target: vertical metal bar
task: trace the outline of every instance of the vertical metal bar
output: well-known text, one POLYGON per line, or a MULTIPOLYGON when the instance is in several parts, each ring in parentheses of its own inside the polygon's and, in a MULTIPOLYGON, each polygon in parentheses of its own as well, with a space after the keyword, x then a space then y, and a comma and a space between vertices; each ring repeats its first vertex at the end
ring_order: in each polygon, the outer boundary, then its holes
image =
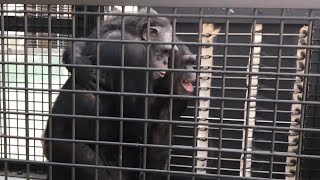
MULTIPOLYGON (((243 134, 243 140, 242 147, 245 152, 245 153, 241 155, 240 172, 240 176, 247 177, 251 177, 251 158, 251 154, 247 154, 248 151, 252 151, 252 139, 253 129, 251 128, 244 127, 243 134), (250 161, 248 164, 247 165, 247 161, 250 161)), ((249 74, 248 73, 247 83, 247 87, 248 87, 246 95, 246 99, 250 99, 245 102, 245 118, 244 116, 245 121, 245 125, 250 125, 255 123, 255 102, 250 103, 252 102, 250 100, 251 96, 256 96, 257 90, 257 81, 258 77, 253 77, 253 75, 249 74), (254 91, 252 91, 252 85, 255 85, 254 91), (252 82, 254 78, 256 82, 252 82)), ((254 47, 250 47, 250 58, 248 64, 248 70, 249 72, 253 72, 253 65, 255 64, 259 64, 260 62, 260 56, 258 59, 254 59, 255 50, 259 49, 259 54, 261 48, 254 47)), ((261 31, 262 27, 262 25, 258 28, 256 27, 257 25, 255 17, 252 24, 251 41, 252 44, 256 42, 255 37, 256 39, 256 29, 261 31)), ((257 8, 252 11, 254 12, 254 16, 257 16, 257 8)), ((255 72, 259 70, 259 66, 258 68, 254 68, 255 72)))
MULTIPOLYGON (((10 91, 8 88, 8 94, 7 98, 8 102, 7 107, 9 109, 11 109, 10 104, 11 99, 10 98, 10 91)), ((17 145, 17 154, 19 160, 21 154, 20 153, 20 144, 18 140, 17 145)), ((9 151, 8 154, 11 154, 11 138, 9 138, 8 141, 9 148, 8 151, 9 151)), ((16 101, 19 99, 18 90, 14 90, 16 101)), ((17 15, 17 6, 15 3, 14 8, 14 15, 17 15)), ((18 52, 15 52, 15 61, 18 62, 18 52)), ((9 119, 7 126, 10 127, 11 127, 10 116, 9 114, 8 118, 9 116, 8 121, 9 119)), ((15 81, 15 86, 18 87, 19 85, 18 81, 15 81)), ((17 27, 17 20, 14 20, 15 26, 16 29, 17 27)), ((16 129, 16 133, 18 136, 19 132, 19 130, 17 127, 16 129)), ((9 38, 7 41, 7 49, 9 46, 9 38)), ((8 66, 8 73, 6 74, 10 75, 9 68, 11 66, 8 66)), ((18 127, 19 127, 19 123, 17 120, 16 125, 18 127)), ((18 70, 18 64, 17 64, 15 66, 18 70)), ((9 35, 9 31, 7 31, 8 37, 9 35)), ((17 32, 15 32, 15 36, 17 36, 17 32)), ((18 45, 15 45, 16 48, 18 48, 18 45)), ((9 130, 9 135, 11 135, 10 131, 9 130)), ((8 78, 8 82, 10 83, 10 81, 8 78)), ((23 3, 21 6, 24 7, 23 3)), ((8 56, 8 61, 9 59, 9 54, 8 56)), ((16 74, 18 74, 17 71, 16 74)), ((16 108, 18 107, 13 107, 16 108)), ((16 117, 18 117, 17 115, 16 117)), ((7 21, 8 23, 8 20, 7 21)))
MULTIPOLYGON (((310 69, 311 49, 306 49, 305 52, 305 59, 303 59, 305 68, 301 70, 302 71, 298 73, 309 74, 310 69)), ((300 77, 300 78, 302 81, 302 86, 303 90, 302 93, 302 97, 300 97, 301 101, 306 101, 307 97, 308 89, 308 84, 309 78, 307 77, 300 77)), ((314 24, 313 20, 310 20, 308 26, 306 27, 307 29, 307 37, 304 37, 306 42, 307 46, 310 46, 312 42, 312 36, 313 24, 314 24)), ((304 127, 304 120, 305 116, 306 106, 304 103, 302 106, 301 104, 301 118, 299 124, 297 125, 299 129, 304 127)), ((298 180, 300 179, 301 158, 298 157, 297 159, 296 172, 297 173, 296 178, 298 180)), ((300 155, 302 151, 302 135, 303 131, 299 131, 299 142, 297 152, 298 155, 300 155)), ((311 18, 314 14, 312 8, 309 12, 309 15, 311 18)), ((301 31, 300 34, 302 33, 303 35, 303 31, 301 31)))
MULTIPOLYGON (((21 149, 24 149, 20 147, 19 146, 23 143, 19 143, 19 140, 17 139, 18 140, 16 149, 17 151, 18 159, 23 157, 20 156, 22 156, 21 149)), ((9 152, 7 153, 11 154, 12 152, 12 150, 11 149, 15 147, 13 145, 12 147, 12 142, 10 137, 8 142, 9 146, 9 152)), ((15 94, 16 98, 15 100, 17 104, 19 100, 19 93, 21 93, 21 91, 17 90, 15 90, 15 94)), ((8 92, 8 109, 13 108, 11 107, 10 106, 10 89, 8 92)), ((9 115, 8 127, 11 127, 12 123, 13 124, 9 115)), ((15 57, 16 62, 19 62, 18 58, 18 54, 17 52, 15 53, 16 59, 15 57)), ((17 7, 15 4, 14 12, 15 10, 15 16, 17 13, 17 7)), ((16 135, 19 135, 19 130, 20 129, 16 128, 16 135)), ((16 87, 20 85, 19 84, 17 80, 15 82, 16 87)), ((17 128, 19 124, 19 123, 17 120, 16 122, 17 128)), ((9 41, 8 39, 7 47, 9 47, 9 41)), ((15 36, 17 36, 17 32, 15 32, 15 36)), ((16 65, 16 68, 20 67, 18 66, 20 65, 16 65)), ((15 72, 16 75, 18 75, 18 72, 15 72)), ((8 54, 8 60, 10 60, 9 56, 8 54)), ((10 131, 9 130, 9 135, 11 135, 10 131)), ((10 75, 10 72, 8 72, 8 75, 10 75)), ((8 80, 10 84, 10 79, 8 79, 8 80)), ((17 107, 13 107, 18 109, 20 109, 17 107)), ((19 116, 20 115, 15 116, 18 118, 19 116)), ((15 23, 15 27, 17 27, 17 26, 15 23)), ((21 6, 24 7, 24 5, 21 6)), ((27 146, 24 147, 27 148, 27 146)), ((8 33, 9 35, 9 30, 8 33)), ((9 66, 8 69, 9 71, 9 66)), ((15 22, 16 23, 16 19, 15 22)), ((27 141, 26 139, 25 141, 27 141)), ((26 126, 25 127, 26 129, 26 126)))
MULTIPOLYGON (((49 103, 48 107, 49 109, 49 113, 52 114, 52 75, 51 77, 52 71, 52 65, 51 67, 52 61, 52 41, 50 40, 48 40, 48 75, 49 73, 48 80, 48 90, 49 88, 48 95, 48 99, 49 103)), ((49 37, 51 37, 52 23, 51 25, 52 18, 51 14, 52 13, 48 14, 48 33, 49 37)), ((49 126, 46 127, 49 127, 49 138, 52 138, 52 121, 52 117, 49 117, 50 121, 49 119, 49 126)), ((52 141, 49 141, 49 162, 52 162, 52 141)), ((49 175, 48 173, 49 180, 52 180, 52 165, 49 165, 49 175)), ((50 5, 49 4, 48 9, 50 9, 50 5)), ((60 51, 59 52, 60 54, 60 51)))
MULTIPOLYGON (((176 40, 176 27, 177 19, 175 16, 172 23, 172 41, 175 42, 176 40)), ((170 73, 170 95, 173 95, 174 89, 174 72, 170 73)), ((173 117, 172 113, 173 111, 173 99, 174 98, 170 97, 169 108, 169 120, 172 121, 173 117)), ((172 45, 171 56, 171 68, 173 69, 177 67, 174 67, 175 61, 175 53, 174 48, 173 50, 174 45, 172 45)), ((171 147, 172 145, 172 125, 173 124, 169 123, 169 133, 168 137, 169 137, 168 141, 168 145, 171 147)), ((170 171, 170 160, 172 148, 170 148, 168 151, 168 160, 167 158, 168 165, 165 167, 167 167, 167 171, 170 171)), ((177 8, 174 8, 173 11, 174 15, 178 14, 177 13, 177 8)), ((170 180, 171 176, 169 172, 167 175, 167 180, 170 180)))
MULTIPOLYGON (((318 128, 320 126, 317 123, 319 115, 318 114, 318 109, 319 105, 306 104, 305 108, 306 108, 305 122, 306 127, 314 128, 318 128)), ((316 78, 310 77, 310 83, 308 83, 308 90, 307 101, 314 101, 318 102, 320 101, 319 90, 320 79, 316 78), (316 88, 313 91, 312 88, 316 88)), ((301 161, 300 163, 298 159, 297 170, 298 168, 297 176, 298 180, 302 179, 303 177, 311 179, 314 176, 313 173, 309 173, 308 169, 301 166, 301 161)), ((309 137, 307 132, 303 132, 302 139, 302 147, 301 152, 302 154, 305 149, 306 151, 306 147, 313 147, 317 148, 319 146, 312 144, 314 145, 307 145, 307 142, 314 137, 318 137, 317 136, 313 136, 309 137)), ((316 69, 319 74, 320 66, 319 59, 311 59, 310 63, 310 66, 314 66, 309 68, 311 73, 316 69)), ((318 28, 315 24, 314 26, 310 28, 313 32, 312 33, 319 31, 319 26, 318 28)), ((312 41, 310 44, 314 45, 315 43, 319 41, 319 39, 315 37, 312 36, 312 41)), ((306 165, 307 164, 312 163, 312 158, 309 158, 304 160, 306 165)), ((318 49, 314 49, 310 51, 313 54, 319 54, 319 50, 318 49)))
MULTIPOLYGON (((24 73, 25 80, 24 78, 25 88, 26 88, 24 94, 25 92, 25 113, 26 111, 25 118, 25 123, 26 133, 26 137, 29 137, 29 99, 28 80, 28 40, 25 40, 24 43, 24 63, 25 61, 24 70, 25 75, 24 73)), ((26 12, 24 15, 24 36, 27 37, 28 37, 28 15, 26 12)), ((26 139, 26 159, 28 162, 29 158, 29 147, 30 149, 29 139, 26 139)), ((26 162, 27 178, 28 179, 30 179, 30 164, 26 162)), ((27 10, 27 6, 25 3, 24 8, 25 12, 27 10)))
MULTIPOLYGON (((305 69, 304 74, 309 74, 310 72, 311 54, 311 49, 307 49, 306 52, 305 65, 305 69)), ((314 25, 314 21, 312 20, 310 20, 308 26, 308 32, 307 44, 309 47, 312 43, 312 32, 314 25)), ((306 101, 307 99, 308 84, 309 78, 305 77, 304 79, 303 92, 302 101, 306 101)), ((302 104, 301 115, 300 127, 298 128, 303 128, 304 126, 304 121, 306 108, 306 104, 305 104, 303 106, 302 104)), ((301 158, 298 158, 297 161, 297 180, 301 179, 300 178, 301 162, 301 158)), ((300 131, 299 143, 298 148, 298 154, 300 155, 302 152, 302 145, 303 137, 301 133, 304 133, 300 131)), ((309 16, 312 17, 314 14, 314 10, 310 10, 309 12, 309 16)))
MULTIPOLYGON (((272 137, 271 144, 272 142, 271 152, 270 163, 269 178, 272 178, 273 172, 273 168, 274 158, 273 153, 275 152, 275 148, 276 134, 274 129, 273 128, 272 131, 272 137)), ((275 104, 274 102, 273 116, 274 114, 273 121, 273 127, 275 128, 277 125, 278 105, 277 101, 275 104)), ((278 74, 276 77, 275 97, 275 101, 279 100, 279 94, 280 78, 278 74)), ((281 64, 282 60, 282 48, 281 46, 278 50, 278 58, 277 69, 277 73, 280 73, 281 64)), ((282 19, 281 18, 280 27, 280 34, 279 45, 282 45, 283 43, 284 24, 284 20, 282 19)), ((285 9, 282 9, 281 12, 281 16, 284 16, 285 14, 285 9)))
MULTIPOLYGON (((203 22, 203 18, 201 17, 199 18, 198 31, 198 42, 201 43, 202 41, 203 22)), ((197 71, 199 71, 201 66, 201 52, 202 46, 199 45, 198 47, 197 56, 197 71)), ((194 122, 197 123, 198 121, 198 112, 199 100, 195 100, 194 107, 195 107, 194 112, 194 122)), ((192 172, 195 173, 196 171, 196 159, 197 153, 194 149, 193 151, 192 156, 192 172)), ((198 130, 197 129, 197 125, 194 125, 193 138, 193 148, 197 147, 197 134, 198 130)), ((196 85, 195 91, 196 95, 199 95, 199 73, 196 73, 196 85)), ((199 15, 203 15, 204 8, 200 8, 199 11, 199 15)), ((194 180, 197 178, 194 176, 192 176, 192 180, 194 180)))
MULTIPOLYGON (((18 140, 17 145, 17 153, 19 159, 20 157, 20 144, 18 140)), ((11 109, 10 104, 11 99, 10 98, 10 89, 8 92, 8 109, 11 109)), ((8 153, 11 154, 11 138, 7 139, 9 140, 8 143, 10 148, 8 153)), ((18 100, 19 99, 18 90, 14 90, 15 92, 16 100, 18 100)), ((15 3, 14 8, 14 15, 17 15, 17 6, 15 3)), ((15 52, 15 57, 16 55, 15 61, 18 62, 18 52, 15 52)), ((9 126, 7 127, 11 127, 10 117, 7 125, 9 126)), ((14 20, 15 26, 16 29, 17 27, 17 20, 14 20)), ((18 81, 16 81, 15 84, 16 87, 20 86, 19 85, 18 81)), ((16 129, 16 133, 18 136, 19 132, 19 130, 17 127, 16 129)), ((19 123, 17 120, 16 125, 18 127, 19 127, 19 123)), ((18 69, 19 65, 17 63, 15 67, 18 69)), ((8 39, 7 46, 8 48, 9 46, 9 41, 8 39)), ((17 32, 15 32, 15 36, 17 36, 17 32)), ((16 48, 18 48, 18 45, 15 45, 16 48)), ((25 7, 24 6, 23 3, 21 6, 25 7)), ((8 78, 8 80, 10 84, 10 80, 8 78)), ((8 75, 10 75, 9 71, 8 73, 8 75)), ((10 130, 9 133, 11 136, 10 130)), ((9 36, 9 32, 8 30, 8 34, 9 36)), ((17 71, 16 74, 18 74, 17 71)), ((13 107, 16 108, 18 107, 13 107)), ((9 70, 9 66, 8 69, 9 70)))
MULTIPOLYGON (((2 41, 4 38, 4 34, 1 28, 1 36, 2 36, 1 40, 1 60, 3 63, 4 57, 3 59, 4 53, 5 52, 3 48, 4 44, 4 42, 2 42, 2 41)), ((0 158, 4 158, 3 156, 4 148, 3 150, 4 145, 3 138, 5 137, 0 137, 0 158)), ((3 132, 2 128, 4 128, 3 124, 3 120, 1 112, 0 115, 0 134, 3 134, 3 132)), ((1 26, 2 28, 2 23, 4 23, 2 18, 3 10, 4 12, 3 5, 3 4, 0 5, 1 15, 1 26)), ((2 111, 3 107, 2 109, 3 104, 1 102, 0 104, 0 108, 2 111)), ((6 64, 1 64, 1 70, 3 70, 2 69, 5 65, 6 64)), ((0 91, 0 94, 4 93, 4 91, 2 88, 0 91)), ((1 95, 0 100, 2 100, 2 96, 1 95)), ((2 78, 3 76, 3 74, 2 73, 1 76, 2 78)), ((1 73, 5 72, 3 71, 1 71, 1 73)))
MULTIPOLYGON (((43 72, 41 75, 41 85, 43 89, 44 87, 45 81, 46 77, 45 77, 43 72)), ((43 40, 36 40, 36 46, 33 46, 32 48, 33 52, 36 47, 37 49, 37 47, 41 41, 45 41, 43 40)), ((41 46, 40 49, 41 47, 41 56, 42 60, 45 59, 44 56, 44 48, 46 48, 41 46)), ((34 13, 34 15, 36 14, 36 16, 40 16, 40 18, 45 18, 45 16, 40 12, 41 13, 34 13)), ((41 8, 40 11, 42 11, 42 7, 43 9, 42 5, 33 5, 35 10, 39 7, 41 8)), ((42 91, 41 94, 41 99, 43 102, 45 98, 44 96, 45 92, 42 91)), ((32 33, 36 35, 37 34, 36 31, 38 31, 34 29, 32 33)), ((33 20, 32 24, 33 23, 36 23, 36 18, 32 18, 33 20)), ((41 66, 42 73, 43 71, 44 73, 44 66, 41 66)), ((40 31, 45 31, 44 27, 42 27, 40 31)), ((41 33, 39 34, 43 34, 45 33, 41 33)), ((49 11, 49 8, 48 9, 49 11)), ((48 15, 49 17, 49 14, 48 15)), ((33 53, 34 55, 34 52, 33 53)), ((50 142, 51 144, 51 141, 50 142)))
MULTIPOLYGON (((310 72, 311 54, 311 49, 307 49, 306 51, 305 68, 304 74, 309 74, 310 72)), ((309 47, 312 43, 312 32, 314 25, 314 21, 312 20, 310 20, 308 26, 308 33, 307 44, 309 47)), ((306 101, 307 99, 308 84, 309 78, 305 77, 304 79, 303 92, 302 101, 306 101)), ((304 121, 306 108, 306 104, 305 104, 303 106, 302 104, 301 115, 300 127, 298 128, 303 128, 304 126, 304 121)), ((301 158, 298 158, 297 161, 297 180, 301 179, 300 178, 301 162, 301 158)), ((299 143, 298 148, 298 154, 300 155, 302 152, 302 137, 301 133, 304 133, 300 131, 299 143)), ((310 17, 314 15, 314 10, 311 10, 310 9, 309 14, 310 17)))
MULTIPOLYGON (((99 93, 100 89, 100 68, 98 68, 98 67, 100 64, 100 47, 101 43, 99 42, 97 42, 97 50, 96 55, 97 59, 97 70, 96 74, 97 80, 96 79, 97 85, 97 90, 99 93)), ((96 116, 99 117, 100 115, 100 96, 98 92, 96 95, 96 116)), ((100 120, 98 118, 96 121, 96 142, 100 141, 99 140, 99 138, 100 126, 99 128, 100 122, 99 124, 100 120)), ((101 16, 99 15, 95 18, 97 18, 97 29, 96 27, 97 33, 97 39, 100 39, 100 18, 101 16)), ((96 165, 100 164, 99 163, 99 145, 97 142, 95 145, 96 154, 95 152, 96 158, 96 165)), ((97 168, 95 168, 95 180, 97 180, 99 179, 98 174, 99 169, 97 168)), ((97 11, 100 12, 100 7, 102 6, 98 6, 97 11)))
MULTIPOLYGON (((72 132, 72 140, 75 140, 75 133, 76 135, 75 128, 75 108, 75 91, 74 93, 75 87, 76 76, 75 71, 76 73, 75 68, 74 66, 72 69, 72 91, 73 89, 72 96, 72 132)), ((75 180, 75 165, 74 167, 75 161, 75 142, 72 142, 72 180, 75 180)), ((72 14, 72 38, 74 39, 76 36, 75 28, 76 24, 75 22, 76 18, 75 19, 75 14, 72 14)), ((74 53, 72 53, 72 58, 73 64, 75 64, 74 53)), ((72 41, 72 49, 74 49, 74 41, 72 41)), ((74 5, 73 8, 73 12, 77 11, 76 10, 74 5)))
MULTIPOLYGON (((226 19, 225 28, 225 43, 228 43, 229 41, 229 35, 230 19, 228 18, 226 19)), ((224 98, 225 96, 226 77, 226 74, 223 74, 222 77, 221 92, 221 97, 224 98)), ((223 70, 226 71, 227 67, 227 63, 228 57, 227 59, 228 51, 228 46, 224 46, 224 55, 223 70)), ((221 101, 220 112, 220 123, 223 124, 224 120, 223 121, 224 115, 224 109, 225 101, 223 100, 221 101)), ((218 157, 217 174, 220 175, 221 175, 221 168, 222 154, 223 153, 219 152, 218 157)), ((221 149, 223 141, 222 142, 223 134, 223 128, 220 127, 219 130, 219 143, 218 148, 221 149)), ((230 10, 228 7, 226 10, 226 15, 229 16, 230 14, 230 10)), ((220 179, 220 177, 217 178, 220 179)))
MULTIPOLYGON (((36 66, 32 65, 32 77, 33 87, 31 88, 35 88, 35 83, 33 82, 36 82, 35 77, 37 77, 33 74, 35 74, 35 67, 36 66)), ((35 47, 32 47, 32 53, 31 51, 32 57, 32 63, 35 63, 35 47)), ((32 101, 35 102, 36 100, 35 91, 32 91, 33 97, 32 101)), ((33 132, 35 136, 36 133, 36 123, 32 123, 34 124, 33 128, 33 132)), ((35 110, 36 108, 36 103, 32 103, 32 109, 35 110)), ((33 152, 35 156, 36 154, 36 149, 34 146, 34 150, 33 152)), ((43 100, 43 95, 44 93, 43 92, 41 93, 42 97, 42 102, 43 100)), ((35 120, 35 116, 34 115, 32 116, 33 120, 35 120)), ((33 140, 34 145, 36 144, 36 140, 33 140)), ((35 19, 34 18, 32 23, 34 23, 35 19)), ((42 108, 42 113, 44 113, 43 109, 42 108)), ((42 123, 43 121, 43 116, 42 118, 42 123)), ((30 47, 27 48, 30 49, 30 47)), ((49 17, 48 18, 49 20, 49 17)), ((17 44, 16 45, 17 47, 17 44)))
MULTIPOLYGON (((122 15, 121 18, 121 40, 124 40, 125 38, 125 16, 122 15)), ((121 67, 124 68, 125 58, 124 60, 125 56, 124 52, 125 50, 125 44, 123 43, 121 43, 121 67)), ((121 145, 119 145, 119 167, 122 167, 123 165, 123 146, 121 145)), ((120 97, 120 115, 121 119, 124 117, 123 115, 124 105, 123 107, 124 100, 124 96, 122 95, 120 97)), ((120 120, 119 142, 122 143, 123 141, 123 121, 124 120, 120 120)), ((121 85, 120 90, 122 94, 124 92, 124 69, 121 69, 121 85)), ((122 170, 119 170, 119 180, 123 179, 122 178, 122 170)), ((122 8, 122 13, 125 13, 124 9, 124 5, 122 8)))
MULTIPOLYGON (((3 119, 3 125, 4 145, 3 150, 4 148, 4 154, 3 158, 6 160, 8 157, 7 156, 7 142, 8 144, 7 137, 7 115, 6 110, 7 112, 6 97, 6 88, 5 90, 6 84, 6 76, 5 74, 6 70, 5 65, 6 67, 5 60, 5 48, 4 43, 5 45, 4 34, 4 20, 5 22, 4 15, 4 4, 1 4, 1 37, 1 52, 2 70, 2 88, 3 86, 2 95, 2 107, 3 111, 2 115, 3 119)), ((4 175, 5 180, 8 180, 8 162, 6 161, 4 163, 4 175)))
MULTIPOLYGON (((83 16, 83 36, 87 37, 89 32, 87 32, 88 28, 87 29, 88 25, 88 15, 86 14, 81 16, 83 16)), ((88 7, 89 6, 85 5, 83 7, 83 12, 88 12, 88 7)))
MULTIPOLYGON (((148 103, 149 99, 146 95, 146 97, 144 97, 144 102, 145 106, 144 107, 144 120, 145 120, 144 124, 144 128, 143 143, 145 146, 148 142, 147 143, 148 137, 148 121, 147 123, 148 115, 149 104, 148 103)), ((147 41, 150 42, 150 15, 149 17, 150 11, 150 7, 147 7, 147 16, 148 14, 147 21, 147 41)), ((146 52, 147 58, 146 58, 147 60, 146 65, 148 70, 150 66, 150 53, 151 45, 149 44, 147 44, 147 54, 146 52)), ((143 158, 142 168, 145 169, 146 169, 147 151, 147 149, 144 145, 143 150, 143 158)), ((148 71, 146 71, 146 79, 145 77, 146 82, 145 93, 148 94, 149 92, 149 76, 150 72, 148 71)), ((142 172, 142 179, 145 180, 146 180, 146 173, 144 172, 142 172)))

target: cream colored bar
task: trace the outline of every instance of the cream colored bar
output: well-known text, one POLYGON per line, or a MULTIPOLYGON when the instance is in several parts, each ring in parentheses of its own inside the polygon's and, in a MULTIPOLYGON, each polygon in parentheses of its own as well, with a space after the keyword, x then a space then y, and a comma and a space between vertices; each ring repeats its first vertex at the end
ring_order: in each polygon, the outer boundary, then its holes
MULTIPOLYGON (((208 46, 206 47, 202 47, 201 52, 201 59, 200 66, 201 69, 212 70, 213 62, 213 46, 208 46)), ((211 81, 212 73, 200 73, 200 78, 199 87, 200 85, 199 94, 200 97, 210 97, 210 93, 211 81)), ((208 133, 209 129, 208 125, 198 125, 197 130, 197 147, 208 148, 208 133)), ((199 100, 199 117, 198 119, 200 123, 208 123, 210 100, 204 98, 199 100)), ((197 151, 196 164, 196 173, 206 173, 207 162, 208 152, 206 151, 197 151)), ((215 29, 213 24, 208 24, 204 23, 203 26, 203 30, 202 43, 212 43, 215 36, 211 34, 221 31, 220 29, 216 30, 215 29)))
MULTIPOLYGON (((294 180, 296 179, 297 163, 297 158, 295 157, 287 157, 286 160, 286 167, 285 171, 287 175, 285 180, 294 180)), ((291 123, 290 128, 300 128, 301 118, 301 113, 302 105, 300 104, 292 104, 291 111, 292 111, 291 118, 291 123)), ((298 150, 298 144, 296 140, 299 139, 299 133, 293 130, 289 130, 288 143, 288 153, 296 155, 298 150)), ((305 68, 306 53, 307 49, 297 49, 297 59, 296 63, 297 69, 297 74, 304 74, 305 72, 305 68)), ((294 86, 293 100, 301 101, 303 96, 303 89, 305 84, 302 77, 297 76, 295 81, 294 86)), ((308 26, 303 26, 300 30, 300 34, 298 42, 298 45, 302 45, 307 43, 308 37, 308 26)))
MULTIPOLYGON (((245 102, 244 121, 244 125, 246 125, 246 121, 248 120, 248 125, 253 126, 255 125, 256 113, 256 102, 245 102), (246 111, 249 110, 249 112, 246 111), (248 115, 249 117, 246 116, 248 115)), ((252 72, 259 72, 260 62, 260 57, 261 47, 255 47, 250 50, 250 55, 253 59, 252 60, 249 58, 247 69, 248 72, 250 72, 250 66, 252 66, 252 72)), ((246 157, 243 153, 241 156, 240 167, 240 176, 243 177, 251 177, 251 163, 252 155, 247 153, 246 157)), ((246 98, 251 99, 256 99, 258 86, 258 75, 251 75, 253 76, 248 76, 247 81, 248 88, 246 94, 246 98), (251 87, 250 92, 249 90, 249 86, 251 87)), ((243 150, 252 151, 253 128, 243 129, 243 135, 242 148, 243 150), (247 140, 245 140, 246 136, 247 133, 247 140)), ((261 44, 262 42, 262 24, 254 24, 256 25, 252 28, 254 32, 252 39, 252 43, 255 44, 261 44)))

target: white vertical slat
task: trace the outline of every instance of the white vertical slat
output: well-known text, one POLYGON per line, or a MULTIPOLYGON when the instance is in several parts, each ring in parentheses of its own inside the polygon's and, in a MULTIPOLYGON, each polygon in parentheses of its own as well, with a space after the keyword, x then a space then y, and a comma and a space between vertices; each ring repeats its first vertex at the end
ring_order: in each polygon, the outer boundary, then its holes
MULTIPOLYGON (((246 119, 248 118, 248 123, 248 125, 253 126, 255 125, 256 113, 256 102, 245 102, 244 121, 244 125, 246 125, 246 119), (247 116, 247 108, 249 105, 249 117, 248 117, 247 116)), ((251 177, 251 158, 252 158, 251 154, 247 154, 247 156, 246 157, 243 153, 241 156, 240 167, 240 176, 243 177, 251 177), (243 174, 243 169, 245 169, 245 174, 243 174), (245 161, 246 163, 243 162, 245 161), (244 166, 245 163, 245 168, 244 166)), ((247 69, 248 73, 250 70, 250 65, 252 66, 252 72, 259 72, 260 62, 260 57, 261 47, 255 47, 250 51, 250 55, 252 54, 253 59, 252 60, 252 64, 250 64, 250 63, 251 59, 249 58, 247 69)), ((248 76, 247 81, 247 85, 249 86, 249 82, 251 81, 251 89, 249 93, 249 87, 248 88, 246 94, 246 98, 252 99, 256 99, 258 86, 258 75, 251 75, 253 76, 248 76)), ((247 151, 252 151, 252 146, 253 130, 252 128, 248 128, 243 130, 243 135, 242 148, 244 151, 246 146, 247 147, 247 151), (247 141, 245 141, 245 135, 247 132, 247 141)), ((252 39, 255 40, 251 43, 256 44, 261 44, 262 42, 262 24, 254 24, 256 25, 252 28, 254 32, 252 39)))
MULTIPOLYGON (((213 46, 202 47, 201 54, 201 64, 200 62, 201 69, 212 70, 213 62, 213 57, 212 59, 213 51, 213 46)), ((208 73, 200 73, 200 82, 199 97, 210 97, 210 92, 212 72, 208 73)), ((197 130, 197 147, 206 148, 208 147, 208 125, 198 125, 197 130)), ((204 36, 202 38, 202 43, 212 43, 215 36, 221 29, 215 29, 213 24, 203 23, 203 32, 204 36)), ((199 119, 198 117, 200 123, 208 123, 210 100, 206 99, 200 99, 199 102, 199 119)), ((206 151, 197 151, 196 172, 199 173, 206 173, 207 162, 208 152, 206 151)))
MULTIPOLYGON (((297 158, 295 157, 287 157, 286 160, 286 166, 285 171, 287 175, 285 180, 295 180, 296 178, 295 173, 297 170, 296 161, 297 163, 297 158)), ((290 128, 298 128, 300 127, 301 119, 301 113, 302 105, 300 104, 292 104, 291 111, 292 111, 291 116, 291 123, 290 128)), ((295 140, 299 139, 299 133, 293 130, 289 130, 288 143, 288 153, 296 155, 296 153, 298 150, 298 144, 295 140)), ((297 70, 297 74, 303 74, 305 73, 305 69, 300 66, 305 67, 306 49, 297 49, 297 58, 296 62, 297 70), (304 56, 301 55, 304 54, 304 56)), ((303 96, 303 90, 302 90, 305 84, 302 79, 298 76, 297 75, 294 85, 294 92, 292 96, 293 100, 298 100, 299 102, 303 96)), ((308 36, 308 26, 303 26, 300 30, 300 34, 298 42, 298 45, 302 45, 302 44, 307 42, 308 36)))

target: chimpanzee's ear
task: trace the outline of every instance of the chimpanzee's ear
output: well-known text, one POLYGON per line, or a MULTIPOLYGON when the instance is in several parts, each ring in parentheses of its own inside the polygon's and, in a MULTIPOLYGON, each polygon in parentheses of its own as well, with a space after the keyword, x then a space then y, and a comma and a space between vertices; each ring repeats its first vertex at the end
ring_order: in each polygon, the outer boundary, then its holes
POLYGON ((184 55, 181 57, 184 63, 186 64, 190 64, 194 65, 196 62, 196 55, 194 54, 190 54, 188 55, 184 55))
MULTIPOLYGON (((158 37, 160 33, 160 28, 158 27, 153 26, 151 27, 150 28, 150 33, 149 40, 151 40, 155 38, 153 37, 158 37)), ((147 40, 148 34, 148 30, 146 27, 143 32, 142 37, 144 40, 147 40)))

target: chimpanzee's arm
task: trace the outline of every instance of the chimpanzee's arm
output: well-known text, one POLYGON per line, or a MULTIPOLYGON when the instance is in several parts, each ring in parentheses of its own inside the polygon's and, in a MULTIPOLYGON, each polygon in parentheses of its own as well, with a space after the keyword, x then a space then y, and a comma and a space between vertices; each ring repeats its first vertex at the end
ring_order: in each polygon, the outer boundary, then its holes
MULTIPOLYGON (((62 142, 60 141, 52 143, 52 162, 59 162, 72 163, 72 142, 62 142)), ((96 165, 96 155, 95 151, 85 144, 81 143, 75 143, 75 164, 96 165)), ((63 166, 53 166, 52 179, 55 180, 62 180, 72 176, 70 176, 71 172, 71 168, 63 166)), ((84 167, 82 168, 76 167, 76 179, 94 179, 95 175, 95 168, 84 167)), ((99 180, 105 179, 110 180, 112 176, 112 172, 110 172, 106 169, 99 169, 98 172, 99 180)), ((105 165, 103 161, 98 157, 97 164, 101 166, 105 165)))
MULTIPOLYGON (((77 65, 95 65, 96 63, 96 57, 94 56, 90 56, 86 55, 88 51, 86 48, 89 48, 89 51, 91 51, 90 49, 90 45, 85 42, 74 42, 73 45, 69 44, 66 48, 63 54, 62 62, 68 65, 67 67, 66 65, 67 70, 72 74, 73 74, 73 67, 69 65, 75 65, 74 70, 75 68, 75 83, 76 83, 81 86, 87 90, 97 90, 97 69, 93 67, 77 67, 77 65)), ((100 85, 105 86, 104 82, 104 78, 100 75, 99 74, 99 79, 100 85)))

